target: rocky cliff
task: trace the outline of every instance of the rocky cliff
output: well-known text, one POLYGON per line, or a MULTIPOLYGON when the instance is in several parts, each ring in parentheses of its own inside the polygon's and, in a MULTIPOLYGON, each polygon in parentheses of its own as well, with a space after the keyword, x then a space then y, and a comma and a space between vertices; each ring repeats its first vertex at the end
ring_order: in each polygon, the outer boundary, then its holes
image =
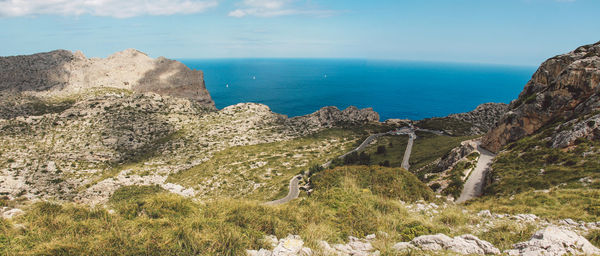
POLYGON ((354 106, 350 106, 342 111, 340 111, 337 107, 331 106, 327 107, 324 107, 314 113, 289 119, 289 122, 295 126, 299 127, 314 128, 329 128, 338 126, 355 125, 359 125, 366 124, 370 122, 379 122, 379 114, 371 108, 359 109, 354 106))
POLYGON ((459 136, 484 134, 490 130, 494 125, 503 115, 507 110, 507 104, 501 103, 485 103, 478 106, 473 110, 469 112, 453 114, 445 117, 437 117, 420 120, 415 122, 415 125, 422 128, 442 131, 449 135, 459 136))
POLYGON ((41 94, 60 95, 85 91, 91 88, 106 87, 124 89, 142 93, 147 92, 153 92, 163 95, 172 96, 189 99, 209 108, 214 108, 214 103, 205 87, 202 71, 190 69, 180 62, 161 57, 154 59, 139 51, 132 49, 127 49, 103 59, 97 58, 87 58, 80 52, 73 53, 65 50, 57 50, 51 52, 20 56, 0 57, 0 91, 21 92, 37 92, 41 94))
POLYGON ((503 115, 508 110, 508 105, 503 103, 485 103, 476 107, 476 109, 469 112, 449 115, 449 117, 463 121, 472 124, 471 131, 474 134, 483 134, 489 131, 503 115))
POLYGON ((553 57, 544 62, 534 74, 517 99, 510 104, 509 110, 486 136, 482 140, 483 146, 492 151, 497 151, 507 144, 532 134, 544 127, 549 127, 561 123, 566 123, 555 127, 550 143, 555 147, 565 147, 571 144, 578 138, 600 139, 600 131, 595 120, 599 120, 598 110, 600 110, 600 42, 594 44, 582 46, 571 52, 553 57))

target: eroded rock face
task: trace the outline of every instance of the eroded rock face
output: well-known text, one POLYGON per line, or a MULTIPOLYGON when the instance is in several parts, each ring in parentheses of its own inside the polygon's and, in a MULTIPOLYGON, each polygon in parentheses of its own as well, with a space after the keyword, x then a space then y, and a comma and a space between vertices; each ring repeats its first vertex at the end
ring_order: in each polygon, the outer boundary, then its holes
POLYGON ((551 137, 552 147, 557 148, 563 148, 568 146, 572 144, 579 138, 585 138, 591 140, 596 140, 600 139, 600 113, 584 120, 572 120, 556 127, 557 132, 551 137))
POLYGON ((326 128, 338 126, 349 125, 364 124, 370 122, 379 122, 379 114, 371 108, 359 109, 353 106, 351 106, 342 111, 340 111, 337 107, 329 106, 328 107, 324 107, 313 113, 308 115, 290 118, 290 122, 300 127, 315 127, 326 128))
POLYGON ((161 57, 156 59, 152 59, 144 53, 133 49, 127 49, 103 59, 95 58, 87 58, 80 52, 73 53, 65 50, 57 50, 51 52, 20 56, 0 57, 0 91, 27 92, 42 92, 53 95, 78 92, 97 87, 106 87, 126 89, 141 93, 148 92, 154 92, 159 94, 189 99, 207 107, 214 108, 214 103, 205 87, 202 71, 190 69, 180 62, 161 57))
POLYGON ((435 173, 442 172, 449 169, 455 165, 459 161, 476 150, 477 146, 477 141, 473 140, 462 141, 460 146, 453 149, 447 154, 434 164, 434 167, 431 171, 435 173))
MULTIPOLYGON (((558 121, 567 121, 576 118, 589 115, 600 109, 599 93, 600 75, 600 42, 595 44, 582 46, 569 53, 560 55, 547 60, 540 66, 517 99, 510 104, 509 110, 494 127, 483 139, 483 146, 492 151, 497 152, 502 146, 532 134, 545 125, 558 121)), ((574 139, 560 140, 557 145, 563 146, 574 139)), ((580 135, 587 136, 591 132, 597 132, 597 128, 585 132, 580 135)))
POLYGON ((500 103, 485 103, 476 107, 476 109, 472 111, 464 113, 453 114, 448 117, 458 119, 464 121, 473 125, 471 129, 471 134, 482 134, 487 132, 496 124, 508 109, 508 104, 500 103))
POLYGON ((514 245, 514 249, 505 251, 506 254, 511 255, 542 255, 555 256, 568 254, 569 255, 596 255, 600 254, 600 249, 592 245, 588 240, 572 231, 566 229, 553 226, 549 226, 542 230, 536 232, 529 241, 518 243, 514 245))

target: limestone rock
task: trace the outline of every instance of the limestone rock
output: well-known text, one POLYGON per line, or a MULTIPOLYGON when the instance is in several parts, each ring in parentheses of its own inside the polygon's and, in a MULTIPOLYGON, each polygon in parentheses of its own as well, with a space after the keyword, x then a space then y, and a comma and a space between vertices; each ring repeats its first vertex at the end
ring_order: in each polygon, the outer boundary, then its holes
POLYGON ((264 239, 270 241, 275 244, 273 251, 261 248, 260 250, 247 250, 247 254, 251 256, 309 256, 314 254, 311 249, 303 246, 304 242, 299 236, 290 234, 286 238, 278 239, 272 236, 267 237, 264 239))
POLYGON ((379 122, 379 115, 371 108, 359 109, 353 106, 351 106, 342 111, 341 111, 336 107, 330 106, 328 107, 324 107, 313 113, 308 115, 290 118, 290 122, 299 127, 313 127, 326 128, 347 125, 356 125, 365 124, 371 122, 379 122))
POLYGON ((376 238, 375 234, 371 234, 362 239, 357 238, 349 235, 349 242, 345 244, 338 244, 330 245, 325 241, 320 241, 319 245, 321 249, 326 255, 347 256, 351 255, 356 256, 377 256, 381 254, 372 246, 371 241, 376 238))
MULTIPOLYGON (((497 152, 502 146, 532 134, 542 127, 557 120, 571 120, 589 115, 600 109, 600 42, 594 44, 582 46, 571 52, 548 59, 540 66, 517 99, 510 104, 509 110, 483 139, 483 146, 492 151, 497 152)), ((561 135, 562 139, 557 139, 552 146, 564 146, 572 142, 578 137, 592 137, 597 138, 598 128, 595 124, 586 128, 587 123, 582 123, 575 129, 575 133, 570 136, 561 135)))
POLYGON ((205 87, 202 71, 190 69, 180 62, 161 57, 154 59, 139 51, 132 49, 128 49, 116 53, 104 59, 94 58, 87 59, 81 52, 74 53, 64 50, 58 50, 50 52, 19 56, 0 57, 0 91, 26 92, 25 91, 41 92, 45 94, 59 95, 78 92, 93 88, 107 87, 131 90, 140 93, 149 92, 189 99, 209 108, 214 108, 214 103, 205 87))
POLYGON ((476 109, 472 111, 464 113, 454 114, 450 115, 449 117, 464 121, 473 125, 471 129, 471 134, 483 134, 487 132, 496 124, 508 109, 508 105, 504 103, 485 103, 476 107, 476 109))
POLYGON ((445 250, 454 252, 460 254, 500 254, 500 251, 490 243, 468 234, 451 238, 443 234, 437 234, 435 235, 425 235, 414 238, 411 242, 404 242, 398 243, 392 247, 398 251, 413 250, 417 249, 427 251, 436 251, 445 250))
POLYGON ((503 103, 487 103, 479 105, 475 110, 464 113, 453 114, 445 117, 438 117, 428 118, 413 122, 418 127, 433 130, 438 130, 448 135, 456 136, 479 135, 488 132, 507 110, 507 105, 503 103))
POLYGON ((7 207, 3 207, 2 212, 2 217, 5 219, 11 219, 20 215, 24 214, 24 211, 20 209, 16 208, 10 209, 7 207))
POLYGON ((591 140, 596 140, 600 139, 600 114, 598 114, 586 119, 581 121, 575 120, 570 121, 566 123, 560 125, 554 130, 557 130, 557 134, 556 132, 551 139, 552 147, 557 148, 563 148, 568 146, 574 143, 576 139, 581 138, 585 138, 591 140))
POLYGON ((513 245, 514 249, 505 251, 506 254, 511 255, 546 255, 550 256, 567 254, 572 255, 596 255, 600 254, 600 249, 592 245, 588 240, 572 231, 562 228, 554 226, 550 226, 536 232, 529 241, 521 242, 513 245))
POLYGON ((466 141, 462 141, 460 146, 453 149, 447 154, 438 161, 437 162, 431 172, 441 172, 447 170, 451 168, 459 161, 476 150, 477 148, 477 142, 474 140, 470 140, 466 141))

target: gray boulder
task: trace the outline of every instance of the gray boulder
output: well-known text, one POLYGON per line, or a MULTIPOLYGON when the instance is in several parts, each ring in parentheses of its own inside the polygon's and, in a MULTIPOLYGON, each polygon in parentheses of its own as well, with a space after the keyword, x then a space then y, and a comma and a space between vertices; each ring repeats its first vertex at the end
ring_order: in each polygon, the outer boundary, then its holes
POLYGON ((521 242, 513 245, 513 249, 504 251, 507 255, 524 255, 529 256, 538 255, 555 256, 568 254, 571 255, 600 255, 600 249, 592 245, 588 240, 574 232, 564 228, 554 226, 550 226, 536 232, 529 241, 521 242))
POLYGON ((486 254, 500 254, 500 250, 498 249, 490 243, 468 234, 459 236, 452 238, 443 234, 437 234, 435 235, 425 235, 414 238, 411 242, 402 242, 396 244, 392 247, 398 251, 410 251, 414 250, 435 251, 445 250, 454 252, 460 254, 477 254, 481 255, 486 254))
POLYGON ((310 256, 314 254, 311 249, 303 246, 305 242, 297 235, 291 235, 291 234, 286 237, 278 240, 272 236, 267 237, 266 240, 272 245, 276 244, 274 250, 259 249, 261 250, 247 250, 247 255, 252 256, 310 256))
POLYGON ((20 215, 24 214, 24 211, 20 209, 16 208, 11 209, 7 207, 3 207, 0 212, 3 219, 11 219, 20 215))
POLYGON ((373 247, 371 243, 372 240, 375 239, 375 235, 374 234, 366 236, 365 239, 360 239, 355 237, 349 236, 349 242, 346 244, 335 244, 331 246, 325 241, 320 241, 319 244, 322 251, 327 255, 346 256, 350 255, 355 256, 377 256, 381 253, 373 247))

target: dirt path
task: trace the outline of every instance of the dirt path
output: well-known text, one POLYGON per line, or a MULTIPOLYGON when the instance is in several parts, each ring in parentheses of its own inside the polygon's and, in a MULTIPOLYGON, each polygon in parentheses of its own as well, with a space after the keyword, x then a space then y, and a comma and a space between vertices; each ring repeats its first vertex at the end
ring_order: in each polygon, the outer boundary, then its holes
POLYGON ((486 175, 488 174, 490 165, 492 161, 495 156, 494 154, 480 147, 479 142, 477 147, 480 154, 479 159, 475 168, 471 173, 465 184, 460 196, 456 201, 456 203, 461 203, 469 200, 479 196, 482 194, 486 175))

